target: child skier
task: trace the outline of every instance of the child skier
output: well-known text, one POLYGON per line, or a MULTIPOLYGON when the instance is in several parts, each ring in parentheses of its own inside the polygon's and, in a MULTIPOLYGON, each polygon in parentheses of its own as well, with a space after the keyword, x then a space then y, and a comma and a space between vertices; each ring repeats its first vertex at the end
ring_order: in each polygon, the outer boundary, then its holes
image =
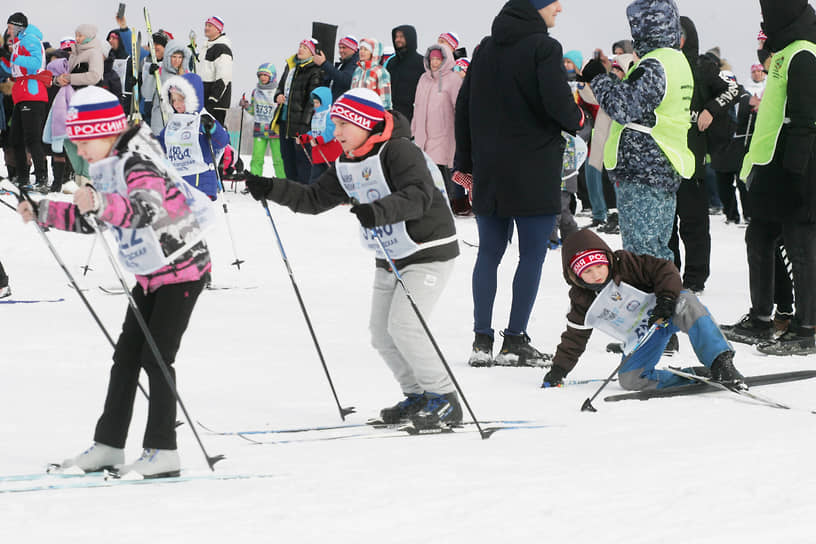
POLYGON ((562 254, 563 274, 571 288, 569 292, 571 308, 567 316, 568 322, 553 360, 553 366, 544 379, 544 386, 558 386, 577 363, 584 350, 594 327, 624 341, 624 352, 628 354, 652 323, 667 323, 633 354, 619 372, 619 383, 624 389, 635 390, 663 388, 685 384, 686 380, 668 371, 655 368, 671 335, 679 331, 687 333, 698 358, 710 371, 711 378, 743 385, 743 377, 733 365, 734 351, 719 329, 712 316, 693 293, 683 289, 681 277, 673 262, 648 255, 636 255, 625 250, 613 251, 591 230, 584 229, 572 234, 565 242, 562 254))
POLYGON ((263 175, 264 157, 269 146, 273 161, 274 173, 276 177, 284 176, 284 169, 281 154, 279 137, 271 127, 276 107, 275 96, 278 85, 275 66, 270 63, 264 63, 258 67, 257 74, 258 82, 256 88, 252 93, 250 101, 243 99, 239 102, 240 107, 246 109, 249 114, 254 116, 253 134, 254 142, 250 167, 250 172, 257 176, 263 175))
POLYGON ((203 82, 197 74, 187 73, 182 76, 172 76, 162 86, 162 107, 166 110, 168 122, 158 138, 170 162, 186 182, 206 194, 211 200, 216 201, 219 190, 218 178, 215 168, 218 163, 218 159, 229 142, 229 135, 222 125, 209 113, 204 108, 203 82), (196 134, 197 138, 190 136, 196 134))
POLYGON ((312 166, 310 182, 314 182, 342 153, 342 147, 334 137, 335 126, 330 117, 331 99, 331 90, 327 87, 318 87, 312 93, 314 112, 311 122, 311 133, 299 136, 299 143, 306 151, 310 150, 312 166))
POLYGON ((248 176, 247 185, 254 198, 272 200, 297 212, 317 214, 345 203, 353 203, 351 210, 362 225, 361 238, 365 246, 377 252, 376 267, 370 324, 372 343, 394 374, 406 398, 395 405, 381 410, 380 416, 387 424, 410 420, 419 428, 459 424, 462 418, 462 411, 455 388, 404 294, 399 289, 385 258, 371 234, 372 228, 381 236, 416 303, 427 319, 452 272, 455 258, 459 253, 453 218, 442 191, 436 186, 423 153, 410 141, 410 123, 398 112, 386 112, 377 94, 369 89, 353 89, 338 98, 330 112, 336 126, 335 135, 345 153, 313 185, 305 186, 291 180, 248 176))
MULTIPOLYGON (((203 238, 203 229, 211 219, 211 205, 204 195, 189 188, 166 162, 161 149, 146 126, 128 128, 126 117, 117 97, 102 88, 91 86, 78 91, 72 98, 67 118, 68 136, 77 144, 79 154, 90 163, 93 186, 84 186, 73 195, 74 203, 40 200, 36 206, 24 201, 17 207, 24 221, 37 220, 39 224, 61 230, 88 233, 92 231, 82 216, 89 213, 111 227, 119 244, 120 261, 126 270, 135 274, 138 284, 133 288, 132 295, 158 346, 161 356, 169 366, 174 362, 180 341, 211 268, 209 252, 203 238)), ((61 466, 91 472, 118 465, 121 474, 134 472, 146 478, 176 475, 181 471, 176 442, 176 402, 172 391, 146 342, 133 311, 129 307, 114 353, 104 410, 96 426, 93 445, 79 455, 65 460, 61 466), (141 367, 146 371, 149 382, 149 407, 142 454, 133 464, 124 465, 124 449, 141 367)))

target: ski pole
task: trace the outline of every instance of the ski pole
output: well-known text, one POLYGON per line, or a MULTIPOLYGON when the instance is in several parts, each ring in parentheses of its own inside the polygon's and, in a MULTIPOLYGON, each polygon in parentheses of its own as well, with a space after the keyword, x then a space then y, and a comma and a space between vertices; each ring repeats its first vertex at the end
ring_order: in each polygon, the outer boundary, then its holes
MULTIPOLYGON (((144 7, 144 15, 148 37, 149 52, 150 52, 152 63, 158 65, 157 57, 155 49, 155 45, 153 39, 153 34, 147 7, 144 7)), ((158 70, 157 68, 158 75, 154 72, 153 76, 156 84, 157 92, 155 99, 159 101, 159 108, 162 119, 163 126, 166 126, 167 120, 167 114, 161 104, 162 104, 161 87, 160 77, 161 75, 160 65, 158 70)))
POLYGON ((170 388, 190 427, 211 471, 214 471, 214 465, 219 461, 225 458, 224 455, 209 456, 201 440, 176 387, 175 381, 170 372, 169 367, 162 356, 154 337, 149 328, 129 289, 123 273, 115 255, 103 237, 95 218, 91 214, 84 216, 87 222, 100 238, 101 243, 106 253, 116 275, 128 299, 129 306, 156 361, 166 381, 170 388))
MULTIPOLYGON (((430 330, 426 322, 403 280, 401 275, 395 264, 385 248, 379 235, 375 229, 368 229, 377 242, 389 265, 397 281, 401 286, 407 298, 440 359, 452 381, 479 432, 482 439, 488 439, 498 428, 487 429, 485 431, 481 426, 464 394, 464 393, 441 350, 430 330)), ((353 201, 354 205, 359 205, 355 198, 353 201)))
POLYGON ((96 240, 96 236, 93 237, 92 245, 87 258, 85 266, 81 267, 83 271, 83 276, 86 276, 88 271, 93 269, 90 266, 91 259, 95 248, 96 240))
MULTIPOLYGON (((36 219, 33 222, 37 230, 60 267, 64 272, 70 283, 79 296, 98 326, 114 350, 116 345, 96 312, 82 291, 71 273, 43 229, 39 224, 36 219)), ((21 203, 25 199, 36 209, 33 202, 27 193, 21 190, 21 195, 15 195, 21 203)), ((149 395, 141 384, 137 382, 138 388, 149 402, 149 395)), ((5 204, 10 207, 6 202, 2 201, 5 204)))
MULTIPOLYGON (((239 129, 239 136, 237 153, 239 160, 241 153, 242 140, 244 124, 244 108, 242 105, 241 109, 239 129)), ((242 103, 246 103, 245 94, 246 93, 242 93, 242 103)), ((236 162, 237 165, 237 159, 236 162)))
POLYGON ((236 245, 230 221, 227 203, 225 197, 225 190, 219 172, 212 142, 212 136, 208 131, 206 135, 213 162, 214 169, 220 192, 222 196, 222 207, 233 252, 235 259, 231 264, 240 270, 240 265, 246 261, 239 259, 236 247, 236 245))
POLYGON ((333 396, 340 414, 341 420, 345 421, 345 416, 355 412, 355 407, 342 407, 340 403, 332 380, 324 357, 318 341, 299 289, 295 280, 293 272, 287 257, 279 234, 265 198, 260 201, 271 224, 277 241, 278 248, 292 284, 295 293, 318 355, 325 373, 333 396))
POLYGON ((637 351, 656 331, 659 328, 665 327, 666 323, 659 325, 655 323, 648 329, 646 333, 638 342, 630 353, 622 359, 620 363, 599 388, 592 397, 585 400, 580 411, 598 412, 592 405, 592 402, 608 384, 623 366, 637 351))

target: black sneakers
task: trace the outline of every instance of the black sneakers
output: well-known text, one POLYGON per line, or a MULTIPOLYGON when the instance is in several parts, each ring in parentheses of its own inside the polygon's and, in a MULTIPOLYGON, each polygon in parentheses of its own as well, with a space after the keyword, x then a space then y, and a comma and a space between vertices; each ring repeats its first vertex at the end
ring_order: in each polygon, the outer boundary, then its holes
POLYGON ((711 366, 710 370, 712 379, 721 382, 735 384, 744 386, 744 379, 741 373, 735 367, 733 363, 734 352, 730 351, 726 351, 717 356, 711 366))
POLYGON ((766 342, 772 339, 773 333, 773 322, 769 320, 765 321, 758 318, 752 312, 744 316, 739 322, 733 325, 721 325, 720 328, 726 338, 731 341, 741 343, 752 345, 766 342))
POLYGON ((762 344, 757 347, 758 351, 767 355, 776 355, 780 356, 795 355, 805 355, 816 354, 816 339, 813 328, 799 327, 793 320, 785 333, 780 336, 774 341, 762 344))
POLYGON ((463 413, 458 399, 458 395, 456 391, 445 394, 438 394, 427 392, 424 394, 425 404, 421 409, 411 417, 412 423, 416 429, 428 429, 461 425, 463 413))
POLYGON ((492 366, 494 362, 492 353, 494 340, 493 337, 486 334, 476 333, 472 347, 472 351, 468 361, 468 365, 475 367, 487 367, 492 366))
POLYGON ((380 418, 386 424, 396 424, 409 421, 413 415, 420 411, 426 403, 425 397, 420 394, 410 393, 412 394, 405 394, 406 398, 393 406, 385 408, 380 411, 380 418))
POLYGON ((530 366, 540 367, 551 366, 547 363, 552 360, 552 355, 542 353, 530 345, 530 338, 525 332, 520 335, 505 335, 501 350, 494 360, 495 364, 501 366, 530 366))

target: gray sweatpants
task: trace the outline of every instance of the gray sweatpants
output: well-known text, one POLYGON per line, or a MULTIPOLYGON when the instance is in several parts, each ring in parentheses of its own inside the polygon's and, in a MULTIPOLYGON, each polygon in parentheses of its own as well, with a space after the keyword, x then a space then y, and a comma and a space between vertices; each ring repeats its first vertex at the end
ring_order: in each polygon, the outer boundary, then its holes
MULTIPOLYGON (((440 394, 450 393, 455 390, 449 376, 402 288, 398 284, 393 273, 377 267, 374 281, 370 322, 372 345, 380 354, 393 373, 404 394, 430 392, 440 394)), ((401 272, 404 283, 426 322, 430 322, 430 316, 453 270, 454 260, 417 264, 406 266, 401 272)))

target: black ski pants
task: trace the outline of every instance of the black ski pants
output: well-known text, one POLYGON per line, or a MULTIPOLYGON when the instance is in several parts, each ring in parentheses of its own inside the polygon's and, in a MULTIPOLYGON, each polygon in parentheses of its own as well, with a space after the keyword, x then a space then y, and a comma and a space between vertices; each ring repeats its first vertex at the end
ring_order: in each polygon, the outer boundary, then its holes
MULTIPOLYGON (((176 401, 171 387, 161 370, 145 338, 132 309, 128 307, 121 333, 115 349, 103 414, 98 421, 94 437, 94 441, 118 448, 124 448, 131 420, 140 371, 143 367, 148 379, 150 396, 147 423, 143 441, 143 448, 176 449, 176 401)), ((206 276, 198 281, 162 286, 154 292, 145 294, 142 288, 137 284, 131 292, 144 319, 175 382, 175 371, 172 365, 196 302, 206 282, 206 276)))
POLYGON ((18 179, 23 177, 27 182, 28 174, 24 165, 27 150, 30 154, 35 171, 36 182, 43 182, 48 180, 47 165, 44 146, 42 140, 43 130, 48 111, 48 103, 39 101, 25 101, 15 104, 12 114, 10 134, 10 144, 14 151, 16 162, 18 179))
POLYGON ((682 181, 677 193, 677 200, 676 211, 672 233, 669 243, 669 247, 674 254, 674 260, 678 270, 682 270, 683 280, 683 286, 691 289, 702 290, 710 274, 710 260, 711 248, 710 227, 707 185, 703 180, 692 179, 682 181), (681 238, 685 251, 685 269, 682 268, 683 260, 681 256, 679 246, 681 238))
POLYGON ((816 224, 808 223, 767 221, 753 218, 748 226, 745 237, 747 249, 751 303, 755 313, 761 316, 772 316, 774 300, 774 293, 777 288, 778 253, 777 248, 781 237, 792 267, 794 295, 796 307, 796 319, 799 326, 810 327, 816 326, 816 241, 816 224))
POLYGON ((737 177, 737 173, 731 172, 722 172, 716 171, 718 191, 723 207, 723 211, 729 221, 736 222, 740 222, 740 217, 734 185, 736 182, 736 188, 739 193, 739 198, 742 208, 744 218, 750 218, 751 214, 747 204, 747 190, 745 186, 737 177))

